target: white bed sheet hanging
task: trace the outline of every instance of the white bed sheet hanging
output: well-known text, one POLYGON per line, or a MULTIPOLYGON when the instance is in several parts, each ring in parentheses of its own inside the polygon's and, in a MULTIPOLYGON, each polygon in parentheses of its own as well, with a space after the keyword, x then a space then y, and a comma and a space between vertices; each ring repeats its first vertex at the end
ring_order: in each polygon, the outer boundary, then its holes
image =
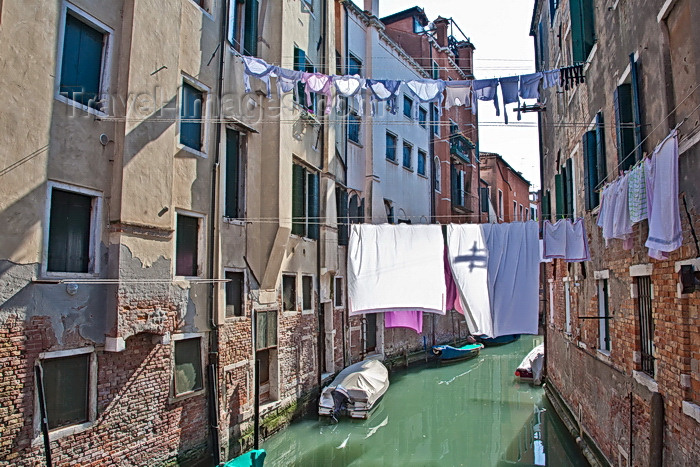
POLYGON ((444 270, 444 243, 440 225, 423 225, 357 224, 352 226, 348 249, 348 280, 349 314, 354 315, 376 312, 407 310, 416 310, 441 314, 445 314, 446 288, 444 270))

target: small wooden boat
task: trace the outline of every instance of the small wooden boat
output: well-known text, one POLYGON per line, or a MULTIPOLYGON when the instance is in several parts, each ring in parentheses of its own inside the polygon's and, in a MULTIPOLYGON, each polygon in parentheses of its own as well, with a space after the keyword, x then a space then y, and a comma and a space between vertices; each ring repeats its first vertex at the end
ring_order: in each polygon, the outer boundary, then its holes
POLYGON ((433 354, 437 356, 442 362, 448 362, 457 361, 474 358, 479 355, 480 350, 484 347, 482 344, 468 344, 461 347, 454 347, 447 345, 437 345, 432 347, 433 354))
POLYGON ((339 415, 344 413, 353 418, 367 419, 373 407, 377 404, 389 387, 388 369, 377 358, 370 358, 349 366, 339 373, 329 386, 323 389, 319 402, 319 415, 330 416, 336 421, 339 415))
POLYGON ((485 346, 495 346, 507 344, 515 341, 520 338, 520 334, 513 334, 509 335, 506 335, 490 338, 482 336, 477 336, 477 340, 485 346))
POLYGON ((241 455, 235 458, 230 460, 224 464, 224 467, 263 467, 266 454, 266 452, 263 448, 258 450, 252 450, 241 455))

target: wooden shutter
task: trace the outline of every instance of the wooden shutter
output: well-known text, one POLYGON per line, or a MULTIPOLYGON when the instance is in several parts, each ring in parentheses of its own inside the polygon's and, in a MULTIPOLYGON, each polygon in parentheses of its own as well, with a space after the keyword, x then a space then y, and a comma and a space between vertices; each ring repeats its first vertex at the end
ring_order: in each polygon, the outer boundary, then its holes
POLYGON ((566 217, 573 218, 574 214, 574 173, 572 165, 572 160, 570 157, 566 162, 566 183, 565 192, 566 196, 565 200, 566 204, 566 217))
POLYGON ((348 245, 349 237, 349 229, 348 225, 349 221, 348 216, 348 193, 344 188, 338 187, 336 189, 337 220, 338 230, 338 244, 344 246, 348 245))
POLYGON ((182 90, 182 100, 180 112, 180 117, 184 120, 180 122, 180 143, 197 151, 201 151, 202 124, 201 119, 202 115, 203 93, 187 83, 183 83, 182 90))
POLYGON ((542 212, 541 216, 544 221, 544 219, 551 220, 551 195, 550 190, 546 190, 546 191, 542 198, 542 212))
POLYGON ((90 365, 90 353, 72 356, 42 360, 41 363, 48 423, 50 429, 84 422, 88 420, 89 395, 90 379, 89 373, 90 365))
POLYGON ((457 205, 458 182, 457 178, 458 176, 458 172, 453 163, 450 167, 451 179, 451 198, 453 206, 457 205))
POLYGON ((635 155, 633 151, 635 144, 634 129, 632 126, 634 122, 634 118, 632 108, 632 88, 631 84, 626 83, 617 87, 615 91, 614 98, 616 122, 616 128, 618 139, 618 158, 619 170, 626 170, 635 163, 635 155))
POLYGON ((585 55, 583 31, 582 0, 570 0, 571 31, 572 45, 572 54, 574 63, 579 63, 585 61, 585 55))
POLYGON ((183 276, 196 276, 198 273, 198 232, 199 222, 198 218, 184 215, 177 215, 176 248, 176 275, 183 276))
POLYGON ((596 149, 597 145, 596 136, 596 130, 585 132, 583 139, 584 168, 585 176, 585 194, 586 210, 594 209, 599 203, 599 198, 596 189, 598 183, 597 170, 597 158, 596 149))
POLYGON ((292 233, 301 236, 305 235, 306 196, 305 183, 305 178, 306 170, 301 166, 293 163, 292 198, 292 233))
POLYGON ((237 218, 241 217, 239 210, 240 176, 240 133, 234 130, 226 129, 226 162, 225 185, 225 199, 224 216, 228 218, 237 218))
POLYGON ((259 0, 245 0, 245 20, 243 52, 244 55, 257 56, 258 34, 258 8, 259 0))
POLYGON ((642 142, 643 140, 642 129, 641 108, 640 99, 639 78, 638 65, 634 57, 634 54, 630 54, 630 66, 631 86, 632 102, 633 120, 635 124, 634 129, 635 155, 635 162, 641 160, 642 156, 642 142))
POLYGON ((488 205, 489 207, 488 188, 485 187, 481 187, 479 188, 480 194, 480 212, 488 213, 489 212, 488 205))
POLYGON ((47 267, 48 271, 61 272, 72 272, 85 273, 89 272, 89 262, 92 197, 75 193, 54 189, 52 193, 49 232, 48 257, 47 267))
POLYGON ((319 177, 318 173, 308 173, 307 177, 308 183, 308 191, 307 204, 308 220, 307 237, 314 239, 319 239, 320 233, 320 208, 319 185, 319 177))
POLYGON ((565 214, 564 195, 564 184, 562 178, 562 174, 555 174, 555 189, 556 211, 556 219, 560 219, 564 218, 565 214))
POLYGON ((596 125, 595 131, 596 141, 596 158, 597 176, 596 185, 597 185, 607 178, 607 170, 605 138, 604 118, 602 112, 597 112, 595 121, 596 125))
POLYGON ((65 26, 63 53, 61 68, 60 92, 66 94, 69 98, 92 108, 98 108, 97 101, 99 94, 104 38, 104 34, 98 31, 71 15, 67 13, 65 26))

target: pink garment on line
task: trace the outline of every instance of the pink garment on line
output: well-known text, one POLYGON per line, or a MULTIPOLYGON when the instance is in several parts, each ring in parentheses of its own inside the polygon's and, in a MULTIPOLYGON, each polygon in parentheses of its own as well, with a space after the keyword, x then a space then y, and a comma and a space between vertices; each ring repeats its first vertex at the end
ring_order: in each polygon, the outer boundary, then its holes
POLYGON ((306 84, 305 88, 307 107, 311 108, 312 104, 310 92, 321 94, 326 96, 326 102, 325 113, 330 115, 331 109, 331 93, 332 77, 318 73, 303 73, 302 78, 302 82, 306 84))
POLYGON ((444 268, 446 288, 446 310, 450 310, 453 309, 462 314, 464 314, 464 310, 462 307, 459 297, 449 261, 447 248, 444 249, 444 268))
POLYGON ((385 328, 395 328, 400 327, 412 329, 419 334, 422 332, 423 322, 423 312, 416 310, 403 310, 401 311, 385 312, 384 316, 385 322, 385 328))

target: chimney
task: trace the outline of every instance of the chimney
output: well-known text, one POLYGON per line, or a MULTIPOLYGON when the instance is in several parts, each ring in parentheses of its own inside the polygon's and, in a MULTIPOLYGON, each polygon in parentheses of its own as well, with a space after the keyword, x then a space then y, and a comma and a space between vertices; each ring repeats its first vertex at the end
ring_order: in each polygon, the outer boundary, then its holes
POLYGON ((447 33, 449 22, 448 20, 442 17, 438 17, 434 22, 436 29, 436 37, 438 44, 442 47, 447 47, 448 43, 447 39, 448 35, 447 33))
POLYGON ((376 17, 378 17, 379 13, 379 0, 364 0, 364 10, 368 13, 376 17))

